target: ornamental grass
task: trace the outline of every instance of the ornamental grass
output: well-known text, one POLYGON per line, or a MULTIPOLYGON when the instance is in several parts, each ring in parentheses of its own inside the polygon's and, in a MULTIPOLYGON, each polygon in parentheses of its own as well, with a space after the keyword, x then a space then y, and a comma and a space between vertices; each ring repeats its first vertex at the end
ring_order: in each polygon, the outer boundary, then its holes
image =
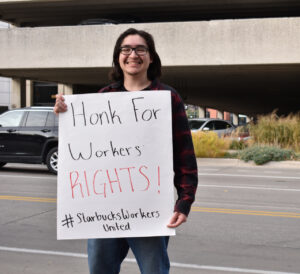
POLYGON ((210 132, 197 131, 199 132, 192 132, 192 137, 195 151, 196 157, 207 158, 217 158, 224 157, 224 156, 229 148, 230 142, 230 141, 223 138, 219 138, 217 134, 214 132, 208 131, 210 132))
POLYGON ((268 115, 259 116, 256 124, 250 124, 250 135, 253 139, 253 143, 257 145, 263 145, 274 146, 286 149, 291 149, 297 152, 300 152, 300 114, 291 114, 285 117, 278 117, 275 112, 268 115))

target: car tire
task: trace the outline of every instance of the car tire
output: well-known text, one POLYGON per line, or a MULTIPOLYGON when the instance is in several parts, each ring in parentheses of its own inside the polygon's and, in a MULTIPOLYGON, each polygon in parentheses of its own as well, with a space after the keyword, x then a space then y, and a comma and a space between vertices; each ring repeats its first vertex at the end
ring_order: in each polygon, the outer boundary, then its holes
POLYGON ((0 168, 1 168, 8 163, 4 162, 0 162, 0 168))
POLYGON ((58 162, 58 149, 57 147, 53 147, 48 153, 46 157, 46 164, 48 168, 51 173, 57 174, 58 162))

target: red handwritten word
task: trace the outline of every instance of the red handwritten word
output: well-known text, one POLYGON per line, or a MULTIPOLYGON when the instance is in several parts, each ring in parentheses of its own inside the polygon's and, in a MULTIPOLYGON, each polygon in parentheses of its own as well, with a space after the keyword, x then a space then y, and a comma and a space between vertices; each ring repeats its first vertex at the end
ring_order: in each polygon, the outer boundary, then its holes
POLYGON ((94 195, 100 195, 106 199, 108 194, 121 193, 125 190, 126 192, 145 191, 149 190, 150 186, 154 186, 158 187, 158 193, 160 193, 160 166, 154 167, 157 173, 157 177, 151 180, 147 174, 148 166, 143 165, 139 167, 128 167, 108 169, 103 170, 99 169, 92 172, 92 174, 87 174, 87 170, 79 171, 75 170, 69 172, 70 185, 72 198, 74 199, 81 196, 83 198, 88 197, 94 195))

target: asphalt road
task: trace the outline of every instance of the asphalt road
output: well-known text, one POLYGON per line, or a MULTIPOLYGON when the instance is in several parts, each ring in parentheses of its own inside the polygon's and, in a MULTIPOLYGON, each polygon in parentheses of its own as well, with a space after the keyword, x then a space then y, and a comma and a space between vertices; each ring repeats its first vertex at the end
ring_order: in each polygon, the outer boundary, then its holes
MULTIPOLYGON (((199 165, 199 185, 196 201, 193 206, 188 222, 178 229, 176 237, 172 237, 170 241, 169 252, 172 265, 171 273, 176 274, 212 273, 216 274, 243 273, 273 274, 294 273, 300 273, 300 170, 284 168, 242 167, 218 165, 199 165)), ((6 274, 27 273, 50 273, 88 273, 86 254, 86 240, 56 241, 56 176, 49 174, 44 167, 28 165, 10 165, 0 170, 0 203, 1 207, 0 224, 0 273, 6 274)), ((122 273, 134 274, 139 273, 131 253, 122 266, 122 273)))

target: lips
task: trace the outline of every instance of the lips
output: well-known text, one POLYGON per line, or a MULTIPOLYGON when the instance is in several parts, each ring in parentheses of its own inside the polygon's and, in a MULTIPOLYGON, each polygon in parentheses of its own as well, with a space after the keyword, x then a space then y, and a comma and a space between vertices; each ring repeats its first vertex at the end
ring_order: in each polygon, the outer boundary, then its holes
POLYGON ((136 65, 140 65, 142 63, 140 62, 126 62, 126 64, 128 64, 131 65, 129 64, 136 65))
POLYGON ((138 65, 142 64, 142 60, 138 59, 138 60, 127 59, 125 62, 125 64, 129 64, 138 65))

